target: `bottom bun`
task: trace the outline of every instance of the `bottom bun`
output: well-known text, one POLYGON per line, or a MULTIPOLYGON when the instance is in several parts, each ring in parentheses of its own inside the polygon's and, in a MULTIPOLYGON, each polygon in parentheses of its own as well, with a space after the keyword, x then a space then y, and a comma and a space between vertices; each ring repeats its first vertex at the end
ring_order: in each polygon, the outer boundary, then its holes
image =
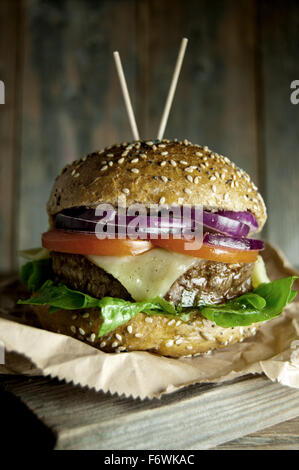
POLYGON ((76 310, 78 311, 59 310, 49 314, 47 306, 34 306, 33 308, 39 320, 41 327, 47 330, 71 336, 106 352, 145 351, 153 352, 164 356, 175 357, 192 356, 209 352, 215 349, 220 349, 241 341, 246 338, 255 334, 259 324, 255 324, 245 327, 239 327, 223 328, 198 314, 195 319, 187 323, 161 315, 150 316, 140 313, 130 321, 119 327, 112 332, 100 338, 97 337, 101 324, 101 320, 98 309, 76 310))

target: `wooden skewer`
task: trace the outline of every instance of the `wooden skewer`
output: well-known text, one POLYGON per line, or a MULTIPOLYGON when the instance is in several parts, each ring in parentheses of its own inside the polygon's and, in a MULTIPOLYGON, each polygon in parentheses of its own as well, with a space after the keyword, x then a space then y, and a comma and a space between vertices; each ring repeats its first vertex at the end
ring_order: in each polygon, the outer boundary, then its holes
POLYGON ((157 135, 158 140, 162 140, 164 134, 168 119, 175 92, 177 86, 178 80, 182 65, 187 45, 188 41, 187 37, 182 39, 182 40, 175 68, 170 87, 165 106, 161 120, 159 129, 158 136, 157 135))
POLYGON ((134 113, 129 94, 126 81, 121 62, 120 56, 118 50, 113 53, 114 56, 116 67, 118 74, 123 95, 127 112, 128 114, 129 119, 131 128, 133 135, 134 140, 139 140, 139 134, 135 118, 134 113))

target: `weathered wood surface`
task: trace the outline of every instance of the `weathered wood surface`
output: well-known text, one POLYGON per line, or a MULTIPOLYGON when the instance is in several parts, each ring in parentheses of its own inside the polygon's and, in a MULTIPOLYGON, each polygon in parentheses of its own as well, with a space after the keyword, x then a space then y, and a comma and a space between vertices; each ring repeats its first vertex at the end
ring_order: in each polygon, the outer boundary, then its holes
POLYGON ((57 436, 56 449, 126 449, 178 449, 187 450, 192 449, 229 448, 295 448, 299 432, 299 420, 294 420, 294 431, 287 425, 281 427, 281 434, 272 429, 260 430, 295 417, 299 416, 299 391, 273 383, 264 377, 247 377, 222 385, 195 385, 164 397, 160 400, 142 401, 110 396, 44 378, 23 378, 3 376, 0 381, 7 391, 11 391, 23 401, 57 436))
POLYGON ((298 417, 294 419, 286 421, 254 433, 224 444, 217 446, 216 450, 249 450, 247 449, 256 450, 299 450, 299 419, 298 417))
POLYGON ((297 192, 299 182, 298 145, 299 106, 290 104, 290 82, 298 78, 298 51, 299 5, 296 0, 279 1, 227 0, 101 0, 63 0, 56 2, 49 0, 2 0, 0 8, 0 78, 7 82, 7 104, 0 106, 0 153, 1 157, 0 190, 0 269, 7 270, 16 266, 16 248, 27 248, 40 243, 40 233, 47 228, 45 205, 54 178, 64 164, 88 152, 116 141, 132 140, 112 57, 113 49, 120 50, 142 137, 148 138, 156 135, 181 36, 188 36, 190 41, 166 134, 170 137, 187 137, 195 142, 204 143, 229 156, 248 171, 258 183, 269 207, 269 219, 264 235, 280 246, 294 264, 299 265, 297 192))
POLYGON ((291 82, 299 77, 298 60, 294 58, 298 55, 299 43, 299 3, 295 0, 288 0, 284 2, 278 0, 270 1, 261 2, 260 15, 260 93, 262 97, 261 121, 262 143, 262 166, 263 190, 266 197, 269 217, 265 233, 268 239, 282 247, 289 260, 294 264, 299 265, 299 213, 298 209, 299 179, 299 105, 292 104, 290 100, 291 91, 290 86, 291 82))
POLYGON ((18 168, 19 154, 18 150, 19 138, 20 96, 22 84, 20 78, 21 71, 20 42, 21 16, 18 2, 13 2, 10 0, 2 0, 0 3, 0 80, 4 82, 5 88, 5 104, 0 104, 0 270, 10 270, 16 262, 17 216, 18 202, 18 168))

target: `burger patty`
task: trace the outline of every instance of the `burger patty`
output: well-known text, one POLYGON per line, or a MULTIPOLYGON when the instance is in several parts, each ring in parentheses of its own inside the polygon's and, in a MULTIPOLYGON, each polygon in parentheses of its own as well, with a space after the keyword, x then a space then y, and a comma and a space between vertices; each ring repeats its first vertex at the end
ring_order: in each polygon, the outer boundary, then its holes
MULTIPOLYGON (((254 263, 238 263, 233 264, 204 260, 200 260, 197 264, 187 271, 174 282, 165 296, 165 299, 172 302, 176 305, 181 304, 184 306, 195 306, 199 301, 205 303, 221 303, 231 299, 251 290, 252 286, 251 280, 254 266, 254 263)), ((99 299, 106 296, 121 298, 127 300, 133 300, 126 288, 116 279, 111 275, 102 269, 90 262, 85 256, 52 252, 53 268, 57 281, 65 283, 69 288, 76 289, 99 299)))

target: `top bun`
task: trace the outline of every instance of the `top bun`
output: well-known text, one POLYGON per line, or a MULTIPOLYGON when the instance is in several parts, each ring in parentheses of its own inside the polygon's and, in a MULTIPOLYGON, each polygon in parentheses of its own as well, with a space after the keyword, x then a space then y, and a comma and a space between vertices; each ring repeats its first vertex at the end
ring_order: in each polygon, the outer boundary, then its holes
POLYGON ((261 230, 267 218, 265 204, 257 189, 246 172, 238 167, 227 158, 212 151, 205 146, 194 145, 187 141, 170 141, 165 139, 161 141, 139 141, 111 146, 101 151, 95 152, 65 167, 55 181, 47 207, 50 217, 65 209, 81 206, 95 207, 101 203, 109 203, 116 206, 120 195, 126 195, 126 204, 140 203, 146 205, 154 204, 167 205, 202 205, 205 210, 216 210, 249 211, 255 215, 261 230))

